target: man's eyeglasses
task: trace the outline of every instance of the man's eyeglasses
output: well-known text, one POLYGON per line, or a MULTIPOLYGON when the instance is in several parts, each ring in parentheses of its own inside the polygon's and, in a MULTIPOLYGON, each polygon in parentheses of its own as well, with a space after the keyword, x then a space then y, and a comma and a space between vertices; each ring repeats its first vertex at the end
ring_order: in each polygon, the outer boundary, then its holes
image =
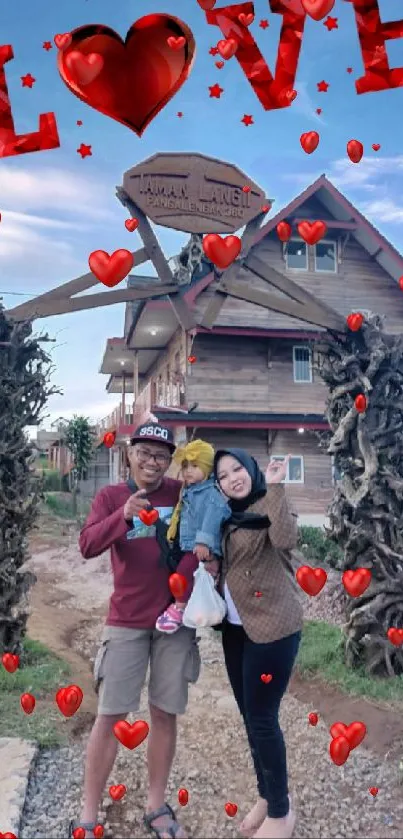
POLYGON ((167 454, 159 453, 154 453, 148 450, 141 448, 135 448, 137 458, 140 463, 144 463, 148 461, 154 460, 157 465, 163 466, 171 460, 171 456, 167 454))

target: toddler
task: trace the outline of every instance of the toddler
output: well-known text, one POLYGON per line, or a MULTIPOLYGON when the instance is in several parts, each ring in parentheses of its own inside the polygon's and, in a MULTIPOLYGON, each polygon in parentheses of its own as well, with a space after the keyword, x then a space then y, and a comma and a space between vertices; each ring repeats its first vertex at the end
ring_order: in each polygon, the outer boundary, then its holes
MULTIPOLYGON (((182 448, 177 448, 173 460, 180 465, 183 483, 178 504, 174 510, 166 538, 171 544, 179 536, 180 550, 185 553, 193 552, 198 561, 209 562, 222 556, 221 543, 221 535, 222 525, 231 515, 230 507, 217 487, 212 475, 214 460, 214 448, 208 443, 201 440, 194 440, 182 448)), ((177 599, 157 618, 156 628, 160 631, 171 635, 182 626, 183 614, 190 592, 186 598, 177 599)))

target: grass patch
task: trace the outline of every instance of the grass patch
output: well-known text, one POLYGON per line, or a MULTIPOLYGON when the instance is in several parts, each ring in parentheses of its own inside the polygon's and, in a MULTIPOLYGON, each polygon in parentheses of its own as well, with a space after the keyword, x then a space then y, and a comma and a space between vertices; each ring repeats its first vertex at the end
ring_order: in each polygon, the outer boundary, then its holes
POLYGON ((347 694, 362 697, 380 702, 395 703, 403 704, 403 676, 382 679, 366 674, 363 669, 351 670, 347 667, 344 661, 344 655, 343 634, 341 629, 321 621, 307 621, 304 625, 302 640, 297 661, 297 670, 300 675, 307 679, 317 676, 327 683, 338 687, 347 694))
POLYGON ((63 718, 54 699, 57 690, 69 683, 70 669, 68 664, 56 656, 40 642, 25 638, 19 668, 15 673, 9 673, 0 665, 0 737, 19 737, 38 741, 41 746, 51 746, 66 742, 67 738, 62 730, 63 718), (32 715, 25 715, 20 704, 20 696, 24 693, 30 693, 35 696, 36 705, 32 715))
POLYGON ((55 515, 61 518, 68 519, 74 518, 73 513, 72 498, 64 495, 64 494, 59 495, 54 493, 45 493, 45 503, 47 508, 55 515))

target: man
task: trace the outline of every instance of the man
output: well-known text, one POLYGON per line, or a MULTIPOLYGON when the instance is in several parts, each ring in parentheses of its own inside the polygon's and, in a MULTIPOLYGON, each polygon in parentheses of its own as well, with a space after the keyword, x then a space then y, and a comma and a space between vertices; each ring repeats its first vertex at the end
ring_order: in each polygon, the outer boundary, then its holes
MULTIPOLYGON (((167 783, 175 752, 176 736, 176 715, 185 712, 188 696, 188 683, 197 681, 200 668, 200 659, 194 631, 184 627, 171 635, 159 633, 155 628, 156 619, 172 599, 168 583, 171 571, 164 565, 158 531, 154 525, 149 527, 138 518, 141 511, 150 506, 158 510, 161 521, 168 521, 179 498, 180 482, 165 477, 175 448, 171 431, 157 423, 149 421, 135 430, 128 451, 131 481, 105 487, 95 497, 90 514, 80 534, 79 545, 84 558, 96 557, 110 548, 114 586, 101 646, 95 661, 94 674, 99 696, 98 714, 88 742, 86 758, 83 807, 80 821, 71 823, 70 832, 81 825, 86 831, 86 839, 92 836, 102 795, 116 758, 118 743, 113 731, 115 723, 138 709, 149 662, 150 670, 148 693, 151 723, 147 750, 149 786, 145 823, 159 837, 185 837, 170 807, 164 801, 167 783)), ((185 576, 190 586, 194 568, 192 557, 184 556, 176 570, 185 576)))

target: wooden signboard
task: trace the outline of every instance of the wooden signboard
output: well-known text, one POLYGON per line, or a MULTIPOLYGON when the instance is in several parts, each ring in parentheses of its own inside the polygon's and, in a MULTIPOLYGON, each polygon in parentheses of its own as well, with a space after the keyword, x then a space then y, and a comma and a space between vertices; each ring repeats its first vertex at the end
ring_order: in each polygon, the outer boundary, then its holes
POLYGON ((262 213, 262 206, 271 206, 271 200, 266 198, 263 190, 234 165, 196 153, 165 153, 154 155, 125 173, 123 181, 123 190, 131 200, 146 216, 159 225, 191 233, 233 233, 262 213))

